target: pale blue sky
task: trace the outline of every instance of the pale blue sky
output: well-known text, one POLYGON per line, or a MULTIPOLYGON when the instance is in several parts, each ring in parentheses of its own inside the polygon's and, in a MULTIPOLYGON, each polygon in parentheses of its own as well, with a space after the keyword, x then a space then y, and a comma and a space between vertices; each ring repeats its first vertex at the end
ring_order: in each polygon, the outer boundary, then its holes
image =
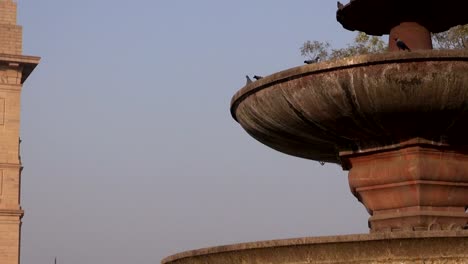
POLYGON ((367 212, 350 193, 345 172, 336 165, 321 166, 316 162, 292 157, 272 150, 251 138, 230 116, 229 103, 233 94, 245 84, 245 74, 265 75, 302 64, 299 48, 305 40, 328 40, 336 47, 341 47, 352 40, 354 33, 345 31, 335 20, 336 0, 187 1, 171 0, 82 0, 78 1, 40 0, 19 0, 19 22, 24 26, 24 54, 42 56, 42 62, 26 82, 23 91, 21 133, 23 139, 22 156, 25 167, 22 179, 22 204, 25 210, 22 238, 22 263, 49 264, 56 255, 60 264, 91 264, 158 263, 163 257, 185 250, 231 243, 295 237, 367 232, 367 212))

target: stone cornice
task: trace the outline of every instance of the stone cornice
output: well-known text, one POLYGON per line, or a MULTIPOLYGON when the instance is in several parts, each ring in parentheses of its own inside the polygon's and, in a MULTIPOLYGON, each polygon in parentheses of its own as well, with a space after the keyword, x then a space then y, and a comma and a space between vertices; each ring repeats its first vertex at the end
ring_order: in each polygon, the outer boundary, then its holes
POLYGON ((9 54, 0 54, 0 65, 17 66, 21 66, 22 68, 22 74, 21 83, 24 83, 36 66, 38 65, 41 58, 36 56, 15 55, 9 54))
POLYGON ((0 163, 0 169, 3 168, 21 168, 22 166, 22 164, 20 163, 0 163))
POLYGON ((22 217, 24 214, 24 210, 20 209, 19 210, 11 209, 0 209, 0 217, 3 216, 15 216, 22 217))

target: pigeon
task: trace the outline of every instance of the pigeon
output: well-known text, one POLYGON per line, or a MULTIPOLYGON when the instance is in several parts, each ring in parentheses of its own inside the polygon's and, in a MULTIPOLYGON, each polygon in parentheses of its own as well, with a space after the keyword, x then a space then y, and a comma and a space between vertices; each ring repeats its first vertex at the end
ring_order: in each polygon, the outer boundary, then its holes
POLYGON ((254 75, 253 78, 257 80, 264 78, 262 76, 254 75))
POLYGON ((343 4, 338 1, 337 2, 337 8, 341 10, 344 6, 343 4))
POLYGON ((409 47, 401 40, 399 38, 395 38, 396 44, 399 50, 404 50, 402 51, 406 50, 411 51, 409 47))
POLYGON ((252 83, 252 81, 248 75, 246 75, 246 78, 247 82, 246 80, 246 85, 248 85, 248 84, 252 83))
POLYGON ((305 60, 304 63, 307 64, 311 64, 316 63, 320 61, 320 58, 317 56, 315 59, 311 60, 305 60))

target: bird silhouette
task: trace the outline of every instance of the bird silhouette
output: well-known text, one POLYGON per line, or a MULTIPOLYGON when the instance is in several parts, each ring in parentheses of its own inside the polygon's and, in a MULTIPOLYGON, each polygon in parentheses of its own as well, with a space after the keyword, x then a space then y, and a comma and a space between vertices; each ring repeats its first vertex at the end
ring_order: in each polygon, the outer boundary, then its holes
POLYGON ((339 9, 341 9, 345 6, 343 4, 338 1, 337 2, 337 8, 339 9))
POLYGON ((247 85, 251 83, 252 83, 252 81, 248 75, 246 75, 246 85, 247 85))
POLYGON ((254 75, 253 78, 257 80, 264 78, 262 76, 254 75))
POLYGON ((403 41, 398 38, 395 38, 396 44, 399 50, 404 50, 402 51, 406 50, 411 51, 411 50, 403 41))
POLYGON ((304 61, 305 64, 311 64, 316 63, 320 61, 320 57, 317 56, 315 59, 307 60, 304 61))

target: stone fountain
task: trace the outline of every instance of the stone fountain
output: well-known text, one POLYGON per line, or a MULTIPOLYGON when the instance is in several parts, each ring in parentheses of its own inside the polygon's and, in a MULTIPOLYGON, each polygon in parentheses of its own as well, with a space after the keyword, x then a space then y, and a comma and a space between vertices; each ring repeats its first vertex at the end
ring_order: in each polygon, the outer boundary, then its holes
POLYGON ((407 0, 353 0, 345 5, 338 4, 337 19, 347 30, 358 30, 373 35, 389 34, 389 53, 365 55, 301 66, 276 73, 247 85, 235 94, 231 103, 231 115, 251 136, 268 146, 284 153, 308 159, 337 164, 349 172, 350 190, 366 208, 370 215, 369 222, 370 234, 360 235, 267 241, 217 247, 181 253, 165 259, 162 263, 468 263, 468 194, 468 50, 432 50, 431 34, 447 30, 454 25, 468 24, 468 0, 425 1, 407 0), (395 38, 401 39, 411 48, 411 52, 398 51, 395 38))

